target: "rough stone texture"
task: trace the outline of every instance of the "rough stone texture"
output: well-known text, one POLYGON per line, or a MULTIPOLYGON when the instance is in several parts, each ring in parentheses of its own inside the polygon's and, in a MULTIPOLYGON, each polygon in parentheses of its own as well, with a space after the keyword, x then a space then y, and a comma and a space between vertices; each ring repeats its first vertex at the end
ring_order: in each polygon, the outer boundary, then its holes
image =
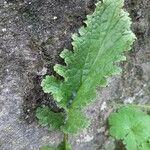
MULTIPOLYGON (((61 59, 57 56, 64 47, 71 48, 71 34, 76 31, 82 25, 86 15, 94 9, 93 0, 25 0, 0 0, 0 134, 0 150, 37 150, 41 145, 59 143, 62 138, 61 132, 48 132, 46 129, 39 127, 34 116, 36 108, 41 104, 47 104, 55 111, 59 111, 52 99, 43 93, 40 87, 40 82, 43 75, 47 74, 55 74, 52 70, 52 66, 58 62, 63 63, 61 59)), ((112 102, 129 103, 138 103, 145 104, 150 103, 150 4, 149 0, 126 0, 126 8, 130 13, 133 20, 133 29, 137 37, 133 50, 127 54, 127 61, 121 64, 123 71, 122 75, 112 78, 108 87, 102 89, 98 89, 96 102, 87 108, 87 115, 92 121, 91 127, 83 132, 78 136, 69 138, 74 150, 111 150, 111 148, 115 147, 114 142, 111 138, 108 138, 108 133, 106 123, 107 116, 112 112, 112 102)))

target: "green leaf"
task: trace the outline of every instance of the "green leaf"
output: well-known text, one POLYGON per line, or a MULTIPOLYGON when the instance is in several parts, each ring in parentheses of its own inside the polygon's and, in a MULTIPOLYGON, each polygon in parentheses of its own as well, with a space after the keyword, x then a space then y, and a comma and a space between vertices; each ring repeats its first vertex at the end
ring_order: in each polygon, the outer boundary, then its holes
POLYGON ((54 78, 56 77, 50 76, 46 76, 46 78, 42 80, 41 85, 43 87, 43 91, 46 93, 52 93, 55 100, 56 99, 58 102, 62 100, 61 91, 59 90, 60 86, 60 82, 59 81, 54 78))
POLYGON ((48 145, 46 146, 44 146, 39 149, 40 150, 57 150, 55 148, 48 145))
POLYGON ((39 107, 36 112, 36 117, 38 118, 39 124, 41 124, 43 126, 48 126, 50 130, 51 129, 58 129, 63 125, 65 118, 64 114, 62 112, 58 113, 56 113, 52 111, 49 110, 48 106, 42 106, 44 107, 39 107))
POLYGON ((133 43, 135 39, 135 36, 131 30, 130 31, 131 21, 127 14, 122 8, 125 0, 103 0, 102 4, 100 1, 96 4, 95 12, 91 15, 87 15, 87 21, 85 21, 86 26, 79 29, 79 34, 73 34, 72 38, 73 52, 66 49, 59 55, 65 60, 66 66, 60 65, 58 64, 54 66, 54 70, 65 79, 60 81, 52 76, 48 76, 43 80, 42 84, 43 90, 47 93, 52 93, 54 99, 58 102, 58 106, 64 108, 68 115, 66 122, 62 128, 66 133, 71 131, 71 133, 76 133, 80 128, 87 127, 87 123, 86 122, 81 111, 88 104, 95 99, 96 95, 96 86, 104 86, 107 82, 107 78, 111 77, 112 75, 120 73, 121 69, 117 65, 117 63, 125 59, 122 52, 130 50, 133 43), (82 115, 79 115, 78 121, 81 122, 83 118, 82 126, 81 123, 76 122, 77 112, 82 115), (70 126, 73 128, 74 132, 70 130, 70 126))
POLYGON ((56 149, 57 150, 72 150, 71 145, 67 142, 63 142, 61 143, 60 143, 56 149))
POLYGON ((73 110, 72 112, 72 109, 70 109, 68 113, 68 119, 66 123, 61 127, 61 129, 64 133, 69 134, 67 133, 73 134, 78 133, 76 132, 83 128, 87 128, 90 124, 88 120, 83 114, 82 112, 73 110))
POLYGON ((143 143, 140 149, 141 150, 150 150, 150 141, 143 143))
MULTIPOLYGON (((149 116, 143 112, 138 109, 134 107, 128 106, 127 106, 120 108, 117 113, 112 113, 109 118, 110 132, 110 134, 119 140, 119 139, 123 140, 123 142, 126 146, 127 150, 136 150, 140 149, 141 145, 142 147, 146 147, 148 145, 146 144, 150 136, 150 116, 149 116)), ((140 150, 144 150, 146 149, 142 149, 140 150)))

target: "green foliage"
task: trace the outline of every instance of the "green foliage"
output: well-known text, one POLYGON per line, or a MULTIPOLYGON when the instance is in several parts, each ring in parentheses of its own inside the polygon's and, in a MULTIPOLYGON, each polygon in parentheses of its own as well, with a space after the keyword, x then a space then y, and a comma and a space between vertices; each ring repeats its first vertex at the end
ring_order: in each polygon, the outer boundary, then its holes
POLYGON ((62 143, 61 142, 56 150, 72 150, 71 147, 71 145, 69 143, 63 142, 62 143))
POLYGON ((39 149, 41 150, 56 150, 56 148, 48 145, 46 146, 44 146, 39 149))
POLYGON ((112 113, 109 118, 110 130, 110 134, 116 138, 118 140, 122 140, 125 145, 127 150, 150 150, 150 116, 136 108, 132 106, 124 106, 117 111, 119 112, 112 113))
MULTIPOLYGON (((103 0, 102 4, 100 1, 96 4, 95 12, 91 15, 87 15, 87 21, 85 21, 86 26, 79 29, 79 34, 73 34, 72 38, 73 52, 66 49, 60 54, 60 57, 63 58, 66 64, 65 66, 57 64, 54 67, 54 69, 58 74, 64 78, 64 80, 58 80, 53 76, 47 76, 42 81, 41 85, 45 93, 51 93, 56 101, 59 107, 64 109, 67 117, 62 124, 61 129, 66 134, 72 133, 72 134, 76 133, 81 129, 89 126, 89 122, 85 116, 84 116, 82 111, 85 106, 95 99, 96 93, 96 87, 106 85, 108 78, 115 74, 120 73, 121 70, 116 64, 125 58, 122 53, 131 49, 131 46, 135 38, 135 36, 131 30, 130 31, 131 21, 127 14, 122 8, 125 0, 103 0)), ((49 118, 53 116, 48 114, 49 118)), ((49 121, 48 118, 44 119, 49 121)), ((49 125, 50 122, 46 123, 49 125)))
POLYGON ((58 113, 56 113, 52 111, 49 110, 48 106, 41 106, 43 107, 39 107, 36 112, 36 116, 38 119, 40 125, 44 126, 48 126, 50 130, 51 129, 56 129, 60 128, 61 125, 62 127, 65 118, 63 113, 62 112, 58 113))

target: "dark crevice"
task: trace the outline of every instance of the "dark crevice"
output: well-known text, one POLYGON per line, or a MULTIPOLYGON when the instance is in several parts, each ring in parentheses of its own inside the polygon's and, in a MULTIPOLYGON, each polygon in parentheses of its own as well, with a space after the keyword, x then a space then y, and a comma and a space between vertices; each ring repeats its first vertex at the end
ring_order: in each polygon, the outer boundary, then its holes
MULTIPOLYGON (((95 7, 94 2, 96 1, 91 0, 87 2, 83 1, 82 2, 78 1, 72 2, 74 1, 69 1, 69 3, 66 1, 53 0, 52 3, 47 3, 47 1, 42 1, 42 3, 36 0, 32 4, 32 5, 28 3, 24 3, 20 8, 17 8, 19 14, 23 22, 27 25, 33 25, 33 30, 27 31, 31 39, 28 46, 32 51, 36 51, 41 54, 39 56, 43 63, 43 65, 47 70, 47 75, 53 75, 57 78, 61 80, 62 78, 53 70, 53 66, 57 63, 65 65, 64 60, 59 57, 60 52, 65 48, 72 50, 71 39, 71 34, 77 31, 79 27, 83 25, 83 22, 86 18, 86 14, 92 12, 95 7), (44 30, 49 30, 50 32, 49 37, 44 40, 42 36, 44 30), (55 20, 52 20, 52 18, 47 19, 41 21, 41 17, 43 18, 49 15, 55 16, 59 17, 55 20), (47 7, 47 11, 45 15, 42 9, 42 5, 47 7), (54 51, 57 53, 54 55, 54 51), (38 29, 36 32, 36 27, 38 29)), ((57 112, 64 111, 59 109, 56 104, 51 95, 47 94, 44 94, 40 85, 42 80, 45 75, 41 76, 34 74, 29 75, 30 80, 30 84, 32 84, 32 88, 27 89, 24 100, 23 108, 24 114, 21 119, 25 119, 29 124, 36 120, 35 114, 37 107, 43 105, 47 105, 52 111, 57 112)))

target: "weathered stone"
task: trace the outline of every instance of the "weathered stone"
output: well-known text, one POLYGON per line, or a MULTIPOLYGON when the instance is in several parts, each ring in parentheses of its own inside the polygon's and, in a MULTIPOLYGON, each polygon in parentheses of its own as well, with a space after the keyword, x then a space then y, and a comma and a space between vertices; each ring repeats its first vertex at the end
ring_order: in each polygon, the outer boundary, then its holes
MULTIPOLYGON (((43 75, 47 74, 55 74, 52 68, 55 63, 63 63, 61 59, 58 56, 64 47, 71 48, 71 34, 77 31, 78 28, 83 24, 86 14, 92 12, 95 5, 93 0, 41 0, 0 0, 0 150, 37 150, 42 145, 59 143, 62 139, 61 133, 55 131, 51 132, 39 126, 36 121, 35 116, 35 109, 41 104, 47 104, 55 111, 60 111, 56 106, 51 97, 49 97, 43 93, 40 87, 40 83, 43 75)), ((69 138, 71 143, 72 143, 74 150, 102 150, 106 148, 108 143, 113 144, 113 140, 108 138, 108 132, 106 126, 106 122, 107 118, 113 109, 112 102, 122 102, 126 103, 131 102, 145 104, 150 102, 150 29, 150 21, 148 20, 150 17, 150 4, 149 0, 142 1, 140 0, 127 0, 126 7, 130 13, 134 23, 133 25, 133 29, 137 36, 137 41, 135 42, 133 50, 127 54, 127 61, 121 64, 123 71, 122 75, 112 78, 110 83, 106 88, 97 90, 97 101, 86 109, 86 114, 92 121, 90 128, 82 132, 78 136, 69 138)))

